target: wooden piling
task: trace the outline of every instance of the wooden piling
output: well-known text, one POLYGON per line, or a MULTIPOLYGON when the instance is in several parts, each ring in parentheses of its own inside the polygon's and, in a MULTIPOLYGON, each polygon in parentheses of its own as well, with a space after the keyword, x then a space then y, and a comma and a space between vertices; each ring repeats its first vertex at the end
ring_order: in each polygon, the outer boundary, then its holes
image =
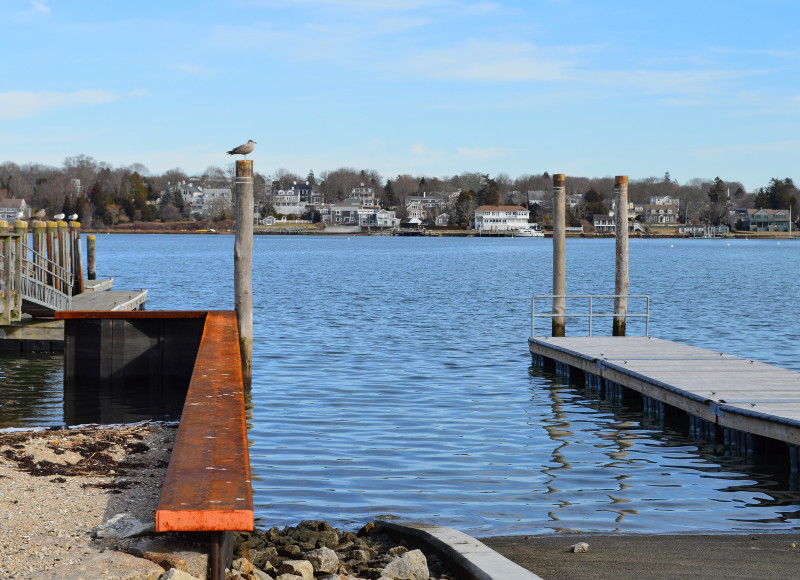
POLYGON ((252 292, 253 211, 253 160, 236 160, 236 225, 234 251, 234 275, 235 305, 244 385, 250 387, 252 374, 253 305, 252 292))
POLYGON ((46 226, 45 222, 37 220, 33 222, 33 236, 32 247, 34 254, 34 258, 36 278, 39 282, 45 283, 47 279, 46 252, 46 226))
POLYGON ((63 278, 61 291, 70 295, 72 282, 70 278, 71 270, 69 260, 69 246, 68 227, 66 222, 59 220, 57 223, 58 249, 58 263, 61 267, 60 274, 63 278))
POLYGON ((82 252, 80 236, 80 223, 76 221, 69 221, 69 233, 71 253, 71 270, 73 274, 73 288, 72 295, 82 294, 85 290, 83 278, 82 259, 82 252))
POLYGON ((627 300, 629 282, 628 221, 628 176, 615 176, 616 211, 615 215, 616 245, 615 294, 614 304, 613 336, 625 336, 626 332, 627 300))
POLYGON ((49 220, 46 224, 46 241, 45 246, 46 256, 48 260, 48 284, 57 290, 61 289, 59 280, 55 274, 55 265, 57 258, 58 251, 57 226, 56 222, 49 220))
POLYGON ((566 273, 565 240, 566 235, 565 212, 566 201, 565 196, 565 174, 553 174, 553 181, 553 300, 552 337, 565 337, 565 319, 563 315, 565 313, 566 273))
POLYGON ((87 235, 87 280, 96 280, 96 239, 95 235, 87 235))

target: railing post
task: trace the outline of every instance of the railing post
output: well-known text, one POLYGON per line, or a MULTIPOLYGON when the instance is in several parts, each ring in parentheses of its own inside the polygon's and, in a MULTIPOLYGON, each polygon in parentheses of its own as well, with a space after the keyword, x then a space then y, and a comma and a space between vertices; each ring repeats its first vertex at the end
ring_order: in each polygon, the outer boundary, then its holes
POLYGON ((35 278, 38 282, 45 283, 47 278, 46 249, 46 223, 38 220, 33 222, 33 238, 32 247, 35 255, 34 259, 35 269, 35 278))
POLYGON ((70 221, 69 226, 72 271, 74 275, 73 280, 73 289, 72 294, 73 296, 84 292, 84 286, 82 264, 82 256, 80 234, 80 223, 76 221, 70 221))
POLYGON ((613 329, 612 336, 625 336, 626 332, 627 298, 629 284, 628 267, 628 176, 615 176, 616 211, 615 217, 616 231, 616 254, 615 287, 613 329))
POLYGON ((87 280, 96 280, 96 242, 95 235, 87 235, 87 280))
POLYGON ((236 227, 234 251, 234 274, 235 306, 240 345, 240 350, 244 385, 248 388, 251 384, 252 371, 253 309, 252 286, 253 213, 253 160, 236 160, 236 227))
POLYGON ((564 296, 566 292, 565 225, 565 174, 553 174, 553 181, 553 300, 552 337, 565 337, 565 319, 563 315, 565 311, 566 300, 564 296))
POLYGON ((21 320, 22 314, 22 278, 23 256, 23 241, 27 236, 27 222, 19 220, 15 222, 14 230, 17 235, 14 240, 14 255, 13 288, 14 292, 13 297, 13 305, 10 317, 12 321, 17 321, 21 320))
POLYGON ((0 270, 0 274, 2 274, 2 285, 0 285, 0 325, 6 325, 10 323, 12 306, 11 300, 12 296, 11 290, 10 263, 12 258, 11 253, 13 244, 10 236, 6 235, 8 232, 8 223, 4 220, 0 220, 0 259, 2 262, 2 270, 0 270))
POLYGON ((69 245, 67 223, 63 221, 57 221, 59 253, 59 258, 58 262, 61 267, 59 274, 62 278, 62 288, 61 290, 64 294, 71 295, 71 289, 72 283, 70 266, 69 245))
POLYGON ((57 223, 49 220, 46 224, 46 251, 48 278, 46 284, 60 291, 60 280, 56 275, 56 269, 58 249, 57 230, 57 223))

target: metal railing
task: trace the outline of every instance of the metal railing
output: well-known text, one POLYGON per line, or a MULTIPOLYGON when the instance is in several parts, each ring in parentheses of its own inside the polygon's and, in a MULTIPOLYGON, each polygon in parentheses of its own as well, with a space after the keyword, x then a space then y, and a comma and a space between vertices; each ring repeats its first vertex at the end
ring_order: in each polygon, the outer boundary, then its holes
MULTIPOLYGON (((23 308, 23 300, 49 310, 66 310, 70 308, 74 279, 74 275, 70 268, 61 265, 32 249, 27 242, 27 234, 0 233, 0 325, 20 320, 23 308)), ((71 262, 65 248, 66 264, 71 262)))
POLYGON ((593 318, 613 318, 619 315, 613 312, 594 312, 596 299, 606 300, 625 297, 636 300, 643 299, 645 303, 645 313, 635 314, 628 313, 623 316, 627 319, 644 319, 645 325, 645 336, 649 336, 650 299, 648 295, 627 295, 541 295, 533 296, 531 306, 531 338, 535 337, 535 318, 584 318, 588 318, 589 337, 593 335, 593 318), (588 313, 567 313, 566 308, 567 299, 581 299, 588 300, 588 313), (553 298, 565 298, 565 312, 557 314, 552 312, 552 302, 553 298), (535 305, 537 300, 547 299, 548 301, 548 313, 536 313, 535 305))

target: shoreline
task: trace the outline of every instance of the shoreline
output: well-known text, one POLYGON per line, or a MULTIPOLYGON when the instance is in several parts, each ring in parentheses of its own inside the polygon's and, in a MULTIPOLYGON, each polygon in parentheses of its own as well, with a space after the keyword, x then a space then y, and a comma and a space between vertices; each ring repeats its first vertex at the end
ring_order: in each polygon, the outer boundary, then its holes
MULTIPOLYGON (((176 429, 176 424, 145 422, 130 425, 86 426, 65 429, 5 430, 0 433, 0 576, 16 578, 56 578, 91 577, 92 570, 118 570, 120 579, 136 572, 148 578, 159 578, 175 561, 201 579, 207 558, 193 540, 173 533, 141 538, 102 537, 102 525, 122 512, 139 521, 152 523, 176 429)), ((648 578, 677 578, 695 575, 718 579, 789 577, 796 571, 796 561, 800 554, 800 531, 709 531, 679 534, 641 533, 565 533, 480 537, 480 541, 516 563, 546 578, 641 578, 644 570, 648 578), (569 547, 580 542, 589 544, 588 553, 569 553, 569 547)), ((301 525, 244 534, 236 557, 250 557, 255 538, 302 533, 301 525)), ((326 522, 315 522, 321 532, 330 528, 326 522)), ((352 532, 341 532, 342 538, 355 539, 352 532)), ((385 564, 393 559, 386 553, 380 556, 385 564)), ((440 578, 448 578, 447 572, 440 572, 440 578)), ((392 557, 403 554, 400 547, 392 557)))

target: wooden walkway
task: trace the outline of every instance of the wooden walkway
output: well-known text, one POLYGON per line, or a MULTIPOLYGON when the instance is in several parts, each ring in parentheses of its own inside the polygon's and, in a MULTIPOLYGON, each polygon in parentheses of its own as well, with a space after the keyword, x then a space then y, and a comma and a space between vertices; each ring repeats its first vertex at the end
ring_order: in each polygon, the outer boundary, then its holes
MULTIPOLYGON (((792 446, 800 445, 800 374, 753 360, 649 337, 535 337, 528 340, 535 363, 554 361, 562 372, 568 374, 574 369, 585 373, 587 385, 602 382, 605 388, 621 386, 641 394, 646 406, 652 403, 670 406, 687 412, 693 421, 698 419, 720 428, 784 442, 792 446)), ((796 449, 792 459, 794 469, 798 459, 796 449)))

